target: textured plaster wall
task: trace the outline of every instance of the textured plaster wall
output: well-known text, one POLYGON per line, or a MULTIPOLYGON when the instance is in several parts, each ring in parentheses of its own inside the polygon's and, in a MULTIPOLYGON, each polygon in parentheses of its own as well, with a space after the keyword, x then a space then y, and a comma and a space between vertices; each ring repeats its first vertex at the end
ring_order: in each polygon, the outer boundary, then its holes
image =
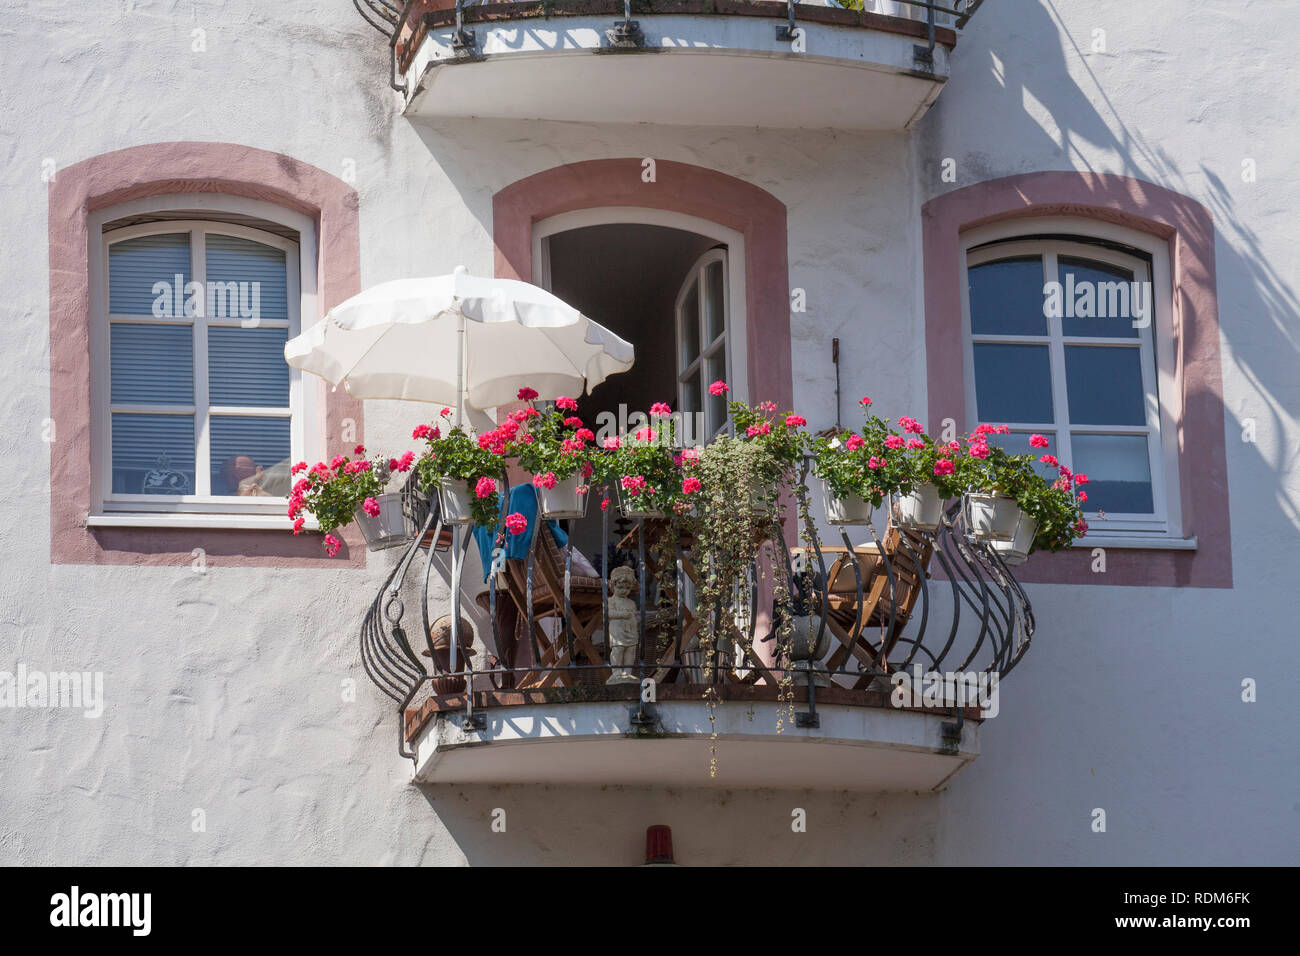
MULTIPOLYGON (((0 667, 103 670, 108 701, 99 721, 72 711, 0 710, 0 861, 30 863, 289 863, 636 862, 645 824, 671 823, 682 862, 1293 862, 1297 856, 1296 779, 1284 674, 1294 670, 1296 481, 1295 210, 1300 186, 1285 181, 1295 141, 1285 21, 1263 21, 1266 3, 1187 19, 1173 2, 1134 5, 1113 0, 1069 15, 1061 37, 1054 6, 1026 0, 984 6, 954 58, 954 78, 914 137, 470 121, 419 127, 398 115, 382 44, 346 4, 120 1, 86 13, 56 2, 18 8, 1 29, 0 124, 0 320, 8 332, 0 391, 0 446, 15 491, 0 502, 0 667), (491 196, 507 184, 558 164, 596 158, 648 156, 707 166, 763 187, 789 207, 789 286, 807 290, 808 313, 792 316, 795 402, 816 428, 834 420, 830 338, 841 337, 845 418, 864 392, 886 411, 925 407, 919 204, 942 190, 992 176, 1038 169, 1092 168, 1141 176, 1193 194, 1217 215, 1236 585, 1234 592, 1036 585, 1031 592, 1040 624, 1034 647, 1004 690, 1001 715, 982 730, 983 756, 940 797, 414 787, 396 749, 395 713, 361 673, 355 627, 394 556, 372 555, 364 571, 318 570, 50 565, 48 539, 48 296, 46 158, 57 168, 118 147, 167 140, 226 140, 284 153, 340 176, 353 167, 360 200, 362 286, 401 276, 492 269, 491 196), (1108 29, 1109 55, 1079 57, 1095 25, 1108 29), (1243 676, 1261 680, 1259 704, 1238 702, 1243 676), (809 810, 809 833, 790 834, 790 809, 809 810), (939 182, 941 157, 958 158, 958 183, 939 182), (1241 157, 1258 160, 1259 183, 1240 183, 1241 157), (1090 810, 1108 811, 1109 833, 1090 833, 1090 810), (1257 443, 1240 443, 1241 418, 1258 420, 1257 443), (507 835, 489 832, 493 808, 507 809, 507 835), (191 831, 194 810, 206 812, 206 832, 191 831), (342 700, 345 680, 356 681, 355 702, 342 700)), ((401 449, 423 408, 367 403, 367 444, 401 449)))

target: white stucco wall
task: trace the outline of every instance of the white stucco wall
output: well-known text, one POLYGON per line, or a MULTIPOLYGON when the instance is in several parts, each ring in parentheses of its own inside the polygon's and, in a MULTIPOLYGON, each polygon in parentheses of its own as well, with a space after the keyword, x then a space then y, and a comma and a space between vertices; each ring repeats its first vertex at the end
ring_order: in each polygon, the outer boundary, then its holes
MULTIPOLYGON (((71 711, 0 710, 0 863, 324 863, 637 862, 646 824, 671 823, 681 862, 1295 863, 1300 849, 1288 674, 1295 670, 1297 480, 1296 225, 1300 186, 1286 173, 1298 142, 1290 112, 1300 80, 1285 70, 1296 28, 1260 3, 1187 17, 1184 3, 1106 1, 1068 12, 1045 0, 986 3, 953 58, 953 77, 931 116, 910 136, 463 121, 413 126, 386 85, 387 50, 347 4, 120 0, 91 15, 51 1, 13 10, 0 37, 0 319, 9 333, 0 378, 1 446, 15 490, 0 503, 0 669, 103 670, 107 705, 98 721, 71 711), (940 797, 496 787, 416 788, 396 750, 395 712, 361 672, 355 627, 394 556, 373 555, 364 571, 157 568, 50 565, 49 452, 41 432, 49 411, 47 204, 42 161, 61 167, 119 147, 171 140, 224 140, 284 153, 340 175, 352 160, 360 199, 362 286, 401 276, 492 269, 491 195, 510 182, 561 163, 643 155, 707 166, 766 188, 789 207, 790 286, 808 290, 808 313, 794 316, 795 403, 816 428, 834 419, 830 338, 842 339, 845 412, 865 392, 884 410, 925 409, 919 203, 953 186, 1032 169, 1097 169, 1146 178, 1202 200, 1216 215, 1235 577, 1233 591, 1032 586, 1040 631, 981 735, 982 756, 940 797), (1094 28, 1105 28, 1109 53, 1083 56, 1094 28), (809 809, 809 833, 790 834, 791 808, 809 809), (1241 678, 1260 680, 1259 703, 1240 703, 1241 678), (957 158, 958 183, 941 183, 937 164, 957 158), (507 835, 489 831, 494 808, 508 810, 507 835), (1090 832, 1092 808, 1108 811, 1108 833, 1090 832), (1243 157, 1257 160, 1258 182, 1240 182, 1243 157), (1239 441, 1245 417, 1257 420, 1257 442, 1239 441), (341 701, 343 680, 357 681, 356 702, 341 701), (191 831, 193 810, 206 812, 206 832, 191 831), (193 52, 194 30, 203 30, 206 52, 193 52)), ((367 445, 404 448, 417 409, 368 403, 367 445)))

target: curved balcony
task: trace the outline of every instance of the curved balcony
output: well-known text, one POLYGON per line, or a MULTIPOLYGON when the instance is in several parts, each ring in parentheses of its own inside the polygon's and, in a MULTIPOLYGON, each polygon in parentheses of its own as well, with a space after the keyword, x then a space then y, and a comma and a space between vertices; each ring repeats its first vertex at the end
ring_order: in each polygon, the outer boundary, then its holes
POLYGON ((521 660, 476 659, 455 649, 469 645, 469 634, 434 635, 429 619, 429 586, 439 554, 451 546, 436 506, 407 486, 407 507, 413 537, 369 610, 360 637, 366 672, 398 706, 401 754, 414 760, 417 781, 445 783, 542 783, 757 787, 897 791, 937 791, 979 756, 979 724, 997 714, 1000 683, 1026 653, 1035 625, 1031 605, 997 549, 968 535, 963 511, 954 503, 934 532, 898 528, 893 511, 881 536, 872 525, 837 529, 839 542, 826 543, 815 519, 798 532, 774 521, 727 613, 714 621, 722 639, 704 642, 693 589, 709 556, 708 542, 685 538, 647 551, 653 518, 612 529, 610 510, 599 514, 601 541, 618 541, 596 578, 575 572, 572 542, 561 548, 541 523, 525 558, 502 561, 480 600, 490 622, 481 642, 501 649, 500 601, 518 608, 521 660), (615 680, 607 645, 610 593, 607 564, 625 561, 639 570, 636 659, 626 684, 615 680), (769 619, 771 568, 815 584, 803 595, 808 653, 778 652, 769 619), (411 641, 403 624, 406 603, 418 604, 423 641, 411 641), (409 574, 423 554, 423 574, 409 574))
POLYGON ((780 128, 907 129, 931 106, 949 75, 948 57, 963 26, 983 0, 868 0, 863 11, 810 2, 751 0, 557 0, 476 4, 457 0, 353 0, 390 41, 395 88, 404 92, 408 117, 459 117, 780 128))

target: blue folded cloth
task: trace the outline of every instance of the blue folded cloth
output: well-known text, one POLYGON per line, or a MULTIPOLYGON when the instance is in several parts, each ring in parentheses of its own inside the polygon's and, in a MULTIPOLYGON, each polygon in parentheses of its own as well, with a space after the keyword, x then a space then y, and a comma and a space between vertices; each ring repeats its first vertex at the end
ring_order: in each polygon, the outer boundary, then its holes
MULTIPOLYGON (((506 558, 526 559, 535 532, 538 509, 538 500, 535 488, 530 482, 511 486, 509 493, 509 505, 505 513, 521 513, 528 521, 526 532, 517 535, 505 532, 506 558)), ((490 572, 496 528, 486 528, 475 526, 473 530, 479 551, 486 583, 490 572)), ((547 521, 559 547, 565 547, 568 535, 560 528, 558 521, 547 521)), ((498 491, 498 505, 502 503, 503 495, 498 491)))

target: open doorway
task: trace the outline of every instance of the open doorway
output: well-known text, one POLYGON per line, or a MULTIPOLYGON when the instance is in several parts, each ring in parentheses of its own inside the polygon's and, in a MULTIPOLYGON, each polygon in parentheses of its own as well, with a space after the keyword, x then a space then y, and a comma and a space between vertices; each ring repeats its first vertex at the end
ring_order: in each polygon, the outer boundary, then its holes
MULTIPOLYGON (((727 243, 692 231, 661 225, 622 222, 582 226, 548 234, 541 240, 539 280, 562 299, 634 345, 636 356, 632 370, 609 378, 581 401, 582 418, 597 429, 603 412, 625 429, 630 415, 647 412, 654 403, 665 402, 683 413, 682 436, 691 444, 706 440, 726 423, 725 401, 707 394, 710 382, 730 379, 736 336, 732 330, 727 243)), ((601 542, 599 514, 593 509, 587 520, 572 528, 575 546, 598 566, 610 542, 601 542)))

